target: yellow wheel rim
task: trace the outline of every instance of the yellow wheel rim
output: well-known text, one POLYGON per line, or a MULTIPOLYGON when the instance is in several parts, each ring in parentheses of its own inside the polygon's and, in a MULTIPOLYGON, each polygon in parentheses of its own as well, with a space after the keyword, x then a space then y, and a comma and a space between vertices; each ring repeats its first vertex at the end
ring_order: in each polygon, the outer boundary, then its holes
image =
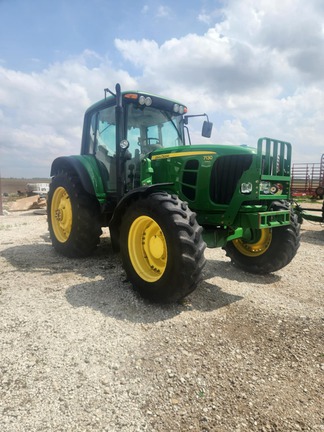
POLYGON ((72 227, 72 208, 70 198, 66 190, 62 187, 58 187, 54 192, 51 205, 51 217, 52 227, 56 238, 59 242, 63 243, 67 241, 70 235, 72 227))
POLYGON ((167 247, 164 235, 159 225, 151 218, 147 216, 141 216, 135 219, 130 228, 128 238, 128 246, 129 256, 134 269, 139 276, 144 280, 148 282, 155 282, 161 278, 166 268, 167 262, 167 247))
POLYGON ((254 257, 259 256, 265 253, 268 249, 271 243, 272 239, 272 233, 271 229, 263 229, 257 230, 253 232, 254 238, 250 241, 245 241, 242 239, 236 239, 232 241, 237 250, 242 254, 249 257, 254 257))

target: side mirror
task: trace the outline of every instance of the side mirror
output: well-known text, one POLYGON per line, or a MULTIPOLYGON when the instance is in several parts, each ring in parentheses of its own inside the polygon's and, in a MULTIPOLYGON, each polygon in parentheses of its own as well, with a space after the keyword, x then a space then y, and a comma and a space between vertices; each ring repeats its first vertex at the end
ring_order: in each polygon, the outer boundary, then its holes
POLYGON ((208 121, 204 121, 203 123, 202 132, 202 136, 208 138, 212 137, 211 136, 212 129, 213 127, 213 123, 208 121))

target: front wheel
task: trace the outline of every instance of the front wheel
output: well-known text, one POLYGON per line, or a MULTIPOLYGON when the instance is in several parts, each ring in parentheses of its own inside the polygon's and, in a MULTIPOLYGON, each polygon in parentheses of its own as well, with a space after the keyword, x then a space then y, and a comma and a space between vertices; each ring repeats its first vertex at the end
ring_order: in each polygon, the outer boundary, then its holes
MULTIPOLYGON (((229 256, 233 264, 248 272, 258 274, 265 274, 277 271, 289 264, 296 254, 300 243, 300 225, 296 214, 291 209, 290 216, 290 225, 274 228, 269 228, 250 230, 250 234, 249 238, 241 239, 236 239, 227 243, 224 248, 227 256, 229 256)), ((272 206, 274 210, 287 210, 288 206, 285 202, 278 202, 272 206)))
POLYGON ((47 208, 48 222, 51 240, 54 247, 60 254, 70 257, 84 257, 90 255, 94 250, 99 242, 99 238, 101 234, 101 228, 99 222, 99 213, 98 202, 92 197, 85 193, 78 179, 71 173, 65 172, 61 172, 54 177, 50 185, 50 189, 48 197, 47 208))
POLYGON ((122 221, 120 243, 122 261, 129 280, 135 288, 144 297, 154 301, 163 302, 176 301, 184 297, 194 290, 201 279, 202 268, 205 264, 204 251, 206 246, 202 239, 202 229, 196 221, 195 214, 191 212, 186 203, 180 201, 177 196, 162 192, 149 195, 131 203, 122 221))

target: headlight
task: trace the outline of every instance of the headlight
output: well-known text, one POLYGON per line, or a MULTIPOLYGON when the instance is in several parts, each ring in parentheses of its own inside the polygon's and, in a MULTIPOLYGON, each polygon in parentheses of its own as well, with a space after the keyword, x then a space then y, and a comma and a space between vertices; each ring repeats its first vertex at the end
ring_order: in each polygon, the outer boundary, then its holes
POLYGON ((249 183, 242 183, 241 186, 241 193, 244 194, 250 194, 252 191, 253 187, 251 182, 247 182, 249 183))
POLYGON ((260 192, 263 192, 265 194, 269 194, 271 189, 271 183, 266 181, 262 181, 261 183, 260 181, 260 192))
POLYGON ((266 181, 264 181, 260 183, 260 192, 265 193, 263 194, 280 195, 283 193, 283 185, 279 183, 273 183, 266 181))

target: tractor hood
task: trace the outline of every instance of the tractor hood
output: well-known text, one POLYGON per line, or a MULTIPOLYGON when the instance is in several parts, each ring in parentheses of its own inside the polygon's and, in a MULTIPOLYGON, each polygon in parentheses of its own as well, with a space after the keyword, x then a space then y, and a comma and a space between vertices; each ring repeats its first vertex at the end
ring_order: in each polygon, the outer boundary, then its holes
POLYGON ((201 156, 203 160, 211 160, 214 156, 237 155, 252 154, 256 154, 257 152, 256 148, 245 146, 224 145, 220 144, 211 145, 195 144, 197 145, 185 146, 181 146, 158 149, 153 152, 151 156, 152 161, 157 160, 173 158, 179 158, 201 156))

